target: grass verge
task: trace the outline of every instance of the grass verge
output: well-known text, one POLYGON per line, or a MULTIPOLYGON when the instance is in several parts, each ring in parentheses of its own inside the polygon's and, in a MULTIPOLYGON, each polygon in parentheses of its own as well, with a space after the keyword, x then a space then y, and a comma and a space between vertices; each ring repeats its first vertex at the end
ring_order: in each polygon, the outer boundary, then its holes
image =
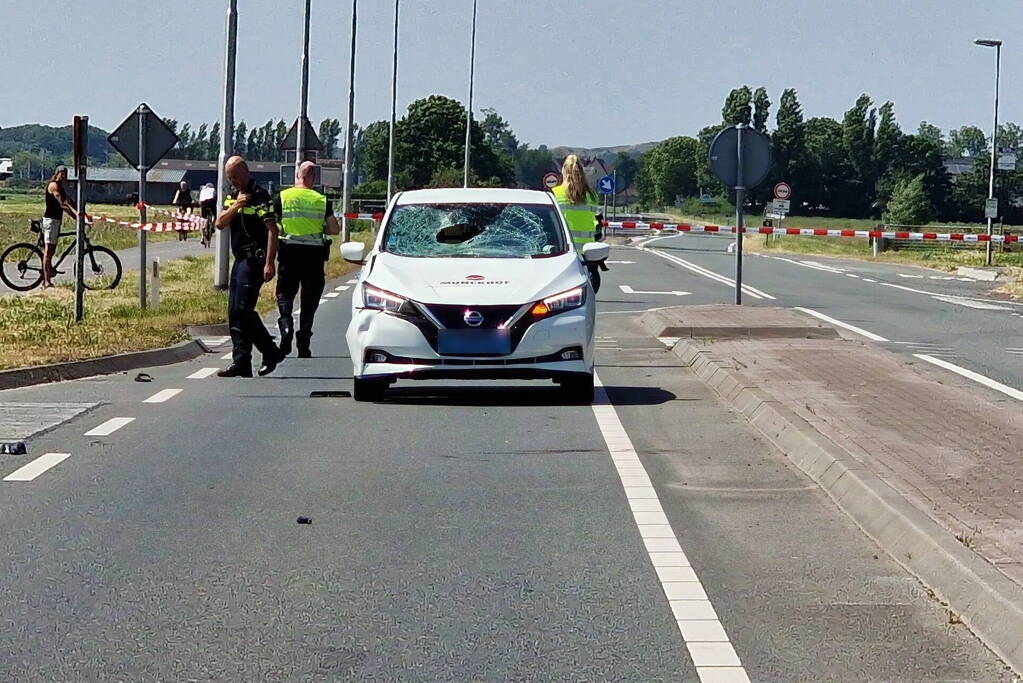
MULTIPOLYGON (((114 354, 164 347, 188 339, 184 329, 189 326, 222 323, 226 321, 227 293, 211 288, 213 261, 211 256, 190 256, 161 265, 161 302, 159 308, 142 311, 138 306, 139 275, 136 271, 127 272, 118 289, 96 292, 86 292, 84 321, 73 322, 74 292, 70 284, 24 295, 0 296, 0 369, 6 369, 94 358, 114 354)), ((355 270, 357 266, 342 261, 335 246, 326 267, 328 281, 355 270)), ((262 315, 275 308, 273 281, 263 286, 258 308, 262 315)), ((369 240, 369 234, 353 234, 353 240, 369 240)))

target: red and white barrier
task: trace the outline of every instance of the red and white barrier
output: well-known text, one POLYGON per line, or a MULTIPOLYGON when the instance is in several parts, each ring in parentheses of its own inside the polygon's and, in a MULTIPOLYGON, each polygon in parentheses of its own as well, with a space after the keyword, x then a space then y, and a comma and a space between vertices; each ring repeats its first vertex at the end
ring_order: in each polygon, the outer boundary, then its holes
POLYGON ((350 212, 342 214, 344 218, 351 220, 371 220, 379 222, 383 219, 384 215, 383 213, 358 213, 350 212))
MULTIPOLYGON (((946 241, 1008 243, 1020 243, 1020 235, 1013 234, 997 235, 989 235, 982 233, 949 233, 893 231, 805 228, 743 227, 743 234, 758 234, 804 236, 869 238, 897 239, 920 241, 946 241)), ((642 231, 668 234, 685 232, 694 233, 733 234, 737 231, 734 226, 704 225, 625 221, 603 221, 602 226, 627 231, 642 231)))

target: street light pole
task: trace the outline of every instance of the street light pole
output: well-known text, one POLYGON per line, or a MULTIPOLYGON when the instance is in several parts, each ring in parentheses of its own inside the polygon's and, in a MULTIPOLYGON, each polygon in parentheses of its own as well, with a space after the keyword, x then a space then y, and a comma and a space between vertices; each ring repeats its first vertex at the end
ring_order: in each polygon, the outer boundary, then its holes
POLYGON ((468 104, 466 112, 466 133, 465 150, 464 173, 464 187, 469 187, 470 171, 471 143, 471 129, 473 97, 474 67, 474 63, 476 32, 477 0, 473 0, 470 59, 470 65, 468 99, 468 104))
POLYGON ((399 0, 395 0, 394 9, 393 63, 392 70, 392 100, 389 136, 387 194, 388 205, 394 192, 395 153, 396 139, 396 108, 398 61, 399 19, 399 0))
MULTIPOLYGON (((349 95, 343 181, 343 213, 350 213, 352 177, 351 178, 354 137, 353 133, 354 119, 354 106, 355 94, 354 85, 356 58, 357 4, 357 0, 352 0, 352 17, 349 95)), ((347 218, 342 219, 342 241, 348 241, 350 237, 350 225, 347 218)))
MULTIPOLYGON (((233 154, 234 144, 234 109, 237 33, 237 0, 228 0, 226 28, 225 59, 224 98, 221 125, 221 148, 218 161, 217 213, 223 208, 227 190, 227 182, 224 170, 227 159, 233 154)), ((226 289, 228 285, 230 258, 230 228, 216 231, 215 248, 214 286, 219 289, 226 289)))
POLYGON ((297 184, 299 168, 304 159, 305 137, 305 127, 307 116, 309 73, 310 14, 311 10, 311 0, 305 0, 303 49, 301 59, 301 77, 300 110, 296 131, 297 135, 295 165, 295 184, 297 184))
MULTIPOLYGON (((989 188, 988 199, 994 199, 994 185, 995 161, 997 150, 998 117, 999 97, 1000 67, 1000 51, 1003 41, 987 39, 978 39, 974 41, 976 45, 987 47, 996 47, 996 70, 994 108, 994 117, 989 176, 989 188)), ((993 259, 992 245, 990 238, 993 234, 993 218, 988 214, 987 219, 987 234, 989 238, 986 244, 986 252, 985 261, 988 266, 992 265, 993 259)))

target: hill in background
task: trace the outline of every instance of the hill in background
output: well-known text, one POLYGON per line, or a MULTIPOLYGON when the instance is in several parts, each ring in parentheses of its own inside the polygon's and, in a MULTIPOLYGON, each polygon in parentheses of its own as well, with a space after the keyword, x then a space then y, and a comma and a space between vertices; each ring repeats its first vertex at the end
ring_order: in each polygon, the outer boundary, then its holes
MULTIPOLYGON (((42 150, 59 158, 70 158, 72 151, 72 126, 55 127, 36 124, 25 124, 6 128, 0 129, 0 156, 12 156, 18 152, 38 152, 42 150)), ((100 163, 105 163, 114 152, 107 141, 108 132, 90 125, 88 156, 100 163)))
POLYGON ((631 145, 624 145, 605 147, 587 148, 560 146, 549 148, 555 158, 561 158, 573 153, 581 157, 598 157, 606 162, 612 162, 618 154, 623 152, 634 158, 638 158, 642 154, 656 146, 659 142, 647 142, 631 145))

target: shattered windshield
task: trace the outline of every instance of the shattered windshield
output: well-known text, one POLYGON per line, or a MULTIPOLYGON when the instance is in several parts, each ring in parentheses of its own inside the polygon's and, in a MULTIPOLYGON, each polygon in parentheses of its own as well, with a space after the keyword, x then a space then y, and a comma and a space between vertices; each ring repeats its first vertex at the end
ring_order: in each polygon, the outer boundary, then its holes
POLYGON ((540 204, 472 204, 457 204, 404 205, 395 209, 387 225, 383 243, 384 250, 400 256, 419 257, 542 258, 566 253, 566 241, 554 207, 540 204))

